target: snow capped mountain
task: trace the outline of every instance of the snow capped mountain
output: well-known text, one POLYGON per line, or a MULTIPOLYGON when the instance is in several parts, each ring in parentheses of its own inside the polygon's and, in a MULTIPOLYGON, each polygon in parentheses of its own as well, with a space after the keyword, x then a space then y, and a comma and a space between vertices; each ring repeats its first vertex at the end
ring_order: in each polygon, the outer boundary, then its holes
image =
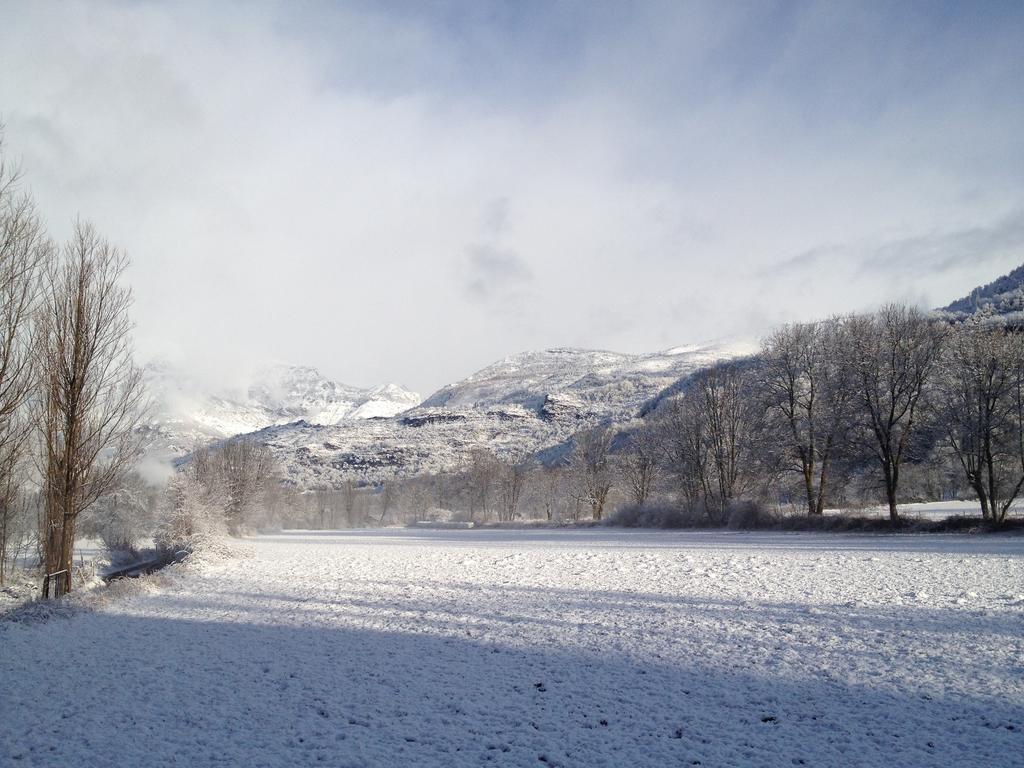
MULTIPOLYGON (((279 458, 289 479, 301 487, 336 486, 348 479, 375 482, 391 477, 451 469, 464 463, 474 448, 485 447, 500 455, 519 455, 557 448, 581 429, 606 421, 625 421, 637 416, 659 393, 695 371, 722 360, 748 355, 757 349, 752 343, 733 342, 683 347, 646 355, 563 348, 523 353, 506 358, 434 393, 421 404, 390 418, 356 421, 350 418, 331 425, 302 421, 268 427, 245 437, 269 446, 279 458)), ((389 393, 385 402, 393 402, 399 394, 389 393)))
POLYGON ((261 367, 247 377, 244 383, 231 387, 211 388, 166 362, 155 362, 145 366, 144 373, 148 389, 154 404, 147 427, 156 449, 171 456, 185 454, 197 445, 300 420, 314 424, 337 424, 344 421, 393 416, 419 404, 419 395, 396 384, 387 384, 369 389, 361 389, 329 380, 312 367, 275 363, 261 367))
POLYGON ((371 419, 392 417, 420 404, 420 395, 396 384, 384 384, 367 391, 356 402, 353 408, 346 418, 351 419, 371 419))
POLYGON ((651 354, 630 354, 570 348, 554 348, 538 352, 527 352, 508 357, 434 393, 423 402, 423 407, 482 407, 515 404, 534 410, 541 408, 548 397, 554 395, 572 396, 593 409, 617 417, 636 409, 662 389, 690 372, 719 360, 754 353, 756 347, 743 341, 682 347, 651 354))

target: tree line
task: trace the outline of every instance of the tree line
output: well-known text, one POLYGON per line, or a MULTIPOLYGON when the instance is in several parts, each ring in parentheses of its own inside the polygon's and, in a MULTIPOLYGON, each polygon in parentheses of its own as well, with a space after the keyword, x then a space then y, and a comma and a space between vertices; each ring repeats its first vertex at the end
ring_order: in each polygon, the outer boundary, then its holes
POLYGON ((847 503, 850 486, 867 487, 867 496, 885 503, 891 521, 900 521, 899 504, 907 472, 936 480, 924 497, 941 495, 977 498, 982 519, 1003 523, 1024 486, 1024 335, 1014 328, 964 322, 955 325, 915 307, 891 303, 872 313, 834 317, 823 321, 785 325, 765 338, 758 356, 719 365, 691 376, 681 394, 664 405, 635 432, 621 459, 637 505, 646 502, 645 475, 662 473, 683 505, 704 511, 708 518, 723 521, 738 501, 770 502, 801 508, 807 516, 822 516, 827 506, 847 503))

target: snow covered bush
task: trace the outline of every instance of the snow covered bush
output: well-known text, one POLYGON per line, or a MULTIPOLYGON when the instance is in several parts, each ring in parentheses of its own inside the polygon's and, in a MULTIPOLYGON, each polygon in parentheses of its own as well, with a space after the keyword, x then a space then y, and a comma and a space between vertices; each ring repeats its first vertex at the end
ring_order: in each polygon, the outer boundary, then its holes
POLYGON ((79 534, 100 539, 108 551, 134 551, 142 540, 150 535, 153 531, 157 492, 136 475, 129 475, 115 490, 99 499, 94 505, 84 512, 79 527, 79 534))
POLYGON ((175 476, 169 483, 161 508, 154 536, 156 545, 163 550, 193 549, 197 546, 226 535, 227 530, 222 509, 211 496, 209 487, 198 479, 193 472, 186 471, 175 476))

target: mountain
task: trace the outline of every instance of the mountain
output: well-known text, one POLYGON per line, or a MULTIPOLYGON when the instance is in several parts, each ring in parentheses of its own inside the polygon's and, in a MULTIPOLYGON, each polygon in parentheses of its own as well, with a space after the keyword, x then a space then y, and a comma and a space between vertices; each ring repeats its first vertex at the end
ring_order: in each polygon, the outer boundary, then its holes
POLYGON ((953 302, 939 311, 949 316, 954 320, 962 320, 972 316, 988 322, 1007 322, 1018 324, 1024 322, 1024 264, 1009 273, 986 285, 976 288, 968 295, 953 302))
POLYGON ((457 383, 444 387, 423 401, 422 407, 482 407, 517 404, 531 411, 543 407, 545 398, 553 394, 577 398, 596 411, 606 411, 610 417, 636 410, 658 391, 687 373, 722 359, 754 352, 750 345, 734 343, 679 347, 659 353, 635 355, 569 348, 557 348, 514 355, 491 365, 457 383))
POLYGON ((154 362, 144 367, 144 375, 153 406, 146 428, 152 452, 172 457, 183 455, 198 445, 260 430, 270 426, 302 420, 313 424, 337 424, 345 421, 392 416, 419 404, 419 395, 396 384, 386 384, 368 389, 349 386, 327 379, 314 368, 276 363, 263 366, 247 377, 245 382, 233 387, 211 388, 166 362, 154 362))
POLYGON ((474 448, 485 447, 504 457, 557 449, 583 428, 610 421, 627 421, 639 415, 647 404, 678 380, 715 362, 754 353, 754 344, 733 342, 674 348, 660 353, 636 355, 567 348, 523 353, 506 358, 432 394, 420 405, 393 416, 359 421, 348 419, 332 424, 316 424, 306 420, 270 426, 242 437, 269 446, 281 463, 288 479, 300 487, 334 487, 348 479, 375 483, 391 477, 453 469, 465 463, 474 448))

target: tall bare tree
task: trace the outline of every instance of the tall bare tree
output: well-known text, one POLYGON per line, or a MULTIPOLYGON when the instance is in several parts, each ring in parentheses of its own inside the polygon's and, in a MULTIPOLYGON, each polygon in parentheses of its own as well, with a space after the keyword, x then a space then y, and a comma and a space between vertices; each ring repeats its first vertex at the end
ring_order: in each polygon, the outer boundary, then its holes
POLYGON ((478 514, 485 520, 488 516, 498 469, 497 461, 494 455, 489 450, 482 448, 476 448, 471 453, 467 476, 470 507, 470 520, 474 520, 478 514))
POLYGON ((868 436, 867 443, 880 466, 891 520, 899 520, 897 497, 901 467, 913 449, 913 441, 924 413, 930 378, 937 363, 949 327, 916 308, 898 304, 888 304, 874 314, 848 318, 843 324, 843 339, 851 357, 852 370, 857 384, 858 410, 868 436))
POLYGON ((39 295, 41 270, 52 255, 53 249, 31 197, 20 191, 20 174, 6 159, 0 134, 0 584, 4 578, 4 557, 24 506, 23 469, 32 425, 27 412, 28 401, 33 389, 33 318, 39 295))
POLYGON ((313 500, 319 523, 320 530, 324 530, 326 527, 328 513, 330 512, 330 516, 333 521, 333 511, 331 507, 330 492, 327 488, 318 488, 313 491, 313 500))
POLYGON ((35 494, 28 490, 28 484, 22 473, 23 467, 19 466, 17 471, 0 476, 0 585, 4 585, 11 563, 17 562, 19 556, 30 550, 33 539, 32 532, 36 522, 34 511, 35 494))
POLYGON ((762 449, 764 410, 753 397, 749 371, 743 364, 726 363, 697 374, 687 397, 695 398, 699 417, 703 422, 711 490, 711 505, 720 518, 724 519, 732 502, 739 497, 753 492, 761 475, 760 468, 762 449))
POLYGON ((850 407, 854 392, 842 348, 839 318, 821 323, 797 323, 778 329, 765 340, 762 346, 761 364, 758 369, 761 388, 765 398, 770 421, 774 421, 788 460, 793 462, 802 479, 807 513, 812 516, 823 514, 832 460, 849 423, 850 407))
POLYGON ((538 481, 534 486, 539 493, 540 506, 543 508, 546 520, 551 521, 555 518, 556 511, 560 500, 564 495, 565 473, 566 475, 564 464, 560 464, 550 467, 541 466, 538 472, 538 481))
POLYGON ((69 242, 45 270, 38 322, 36 373, 39 388, 37 422, 42 444, 41 457, 45 512, 42 530, 46 573, 62 572, 65 589, 71 588, 70 574, 78 515, 113 487, 138 453, 135 432, 144 404, 141 371, 133 364, 129 315, 131 292, 119 282, 128 262, 126 256, 97 234, 93 226, 79 221, 69 242))
POLYGON ((226 444, 213 454, 213 471, 219 473, 227 493, 225 515, 228 532, 234 535, 241 533, 251 522, 258 505, 264 503, 267 486, 275 482, 277 465, 271 452, 266 446, 244 440, 234 440, 226 444))
POLYGON ((515 520, 519 511, 519 504, 532 468, 529 462, 521 458, 512 458, 498 461, 496 465, 496 479, 495 483, 499 520, 509 522, 515 520))
POLYGON ((943 356, 942 373, 937 378, 939 419, 948 445, 962 468, 969 484, 977 496, 984 519, 1002 523, 1024 485, 1024 335, 999 328, 964 325, 952 333, 943 356))
POLYGON ((597 427, 577 434, 574 448, 569 459, 568 470, 571 478, 574 497, 578 502, 590 505, 592 520, 601 520, 606 502, 613 484, 613 474, 609 457, 613 433, 608 427, 597 427))
POLYGON ((627 444, 618 456, 617 466, 619 474, 634 503, 638 506, 644 506, 651 493, 662 466, 662 454, 661 447, 651 427, 643 426, 629 432, 627 436, 627 444))
POLYGON ((380 516, 378 522, 378 526, 383 526, 394 504, 396 496, 395 481, 390 479, 385 479, 382 483, 379 491, 380 503, 380 516))
POLYGON ((362 521, 357 518, 356 507, 358 492, 354 481, 350 479, 346 479, 342 486, 341 493, 342 501, 346 517, 346 523, 349 528, 358 527, 362 527, 362 521))
POLYGON ((691 509, 703 508, 709 510, 708 500, 712 493, 709 463, 709 451, 702 405, 698 398, 684 396, 675 399, 661 429, 662 458, 666 468, 676 480, 677 486, 687 506, 691 509))

